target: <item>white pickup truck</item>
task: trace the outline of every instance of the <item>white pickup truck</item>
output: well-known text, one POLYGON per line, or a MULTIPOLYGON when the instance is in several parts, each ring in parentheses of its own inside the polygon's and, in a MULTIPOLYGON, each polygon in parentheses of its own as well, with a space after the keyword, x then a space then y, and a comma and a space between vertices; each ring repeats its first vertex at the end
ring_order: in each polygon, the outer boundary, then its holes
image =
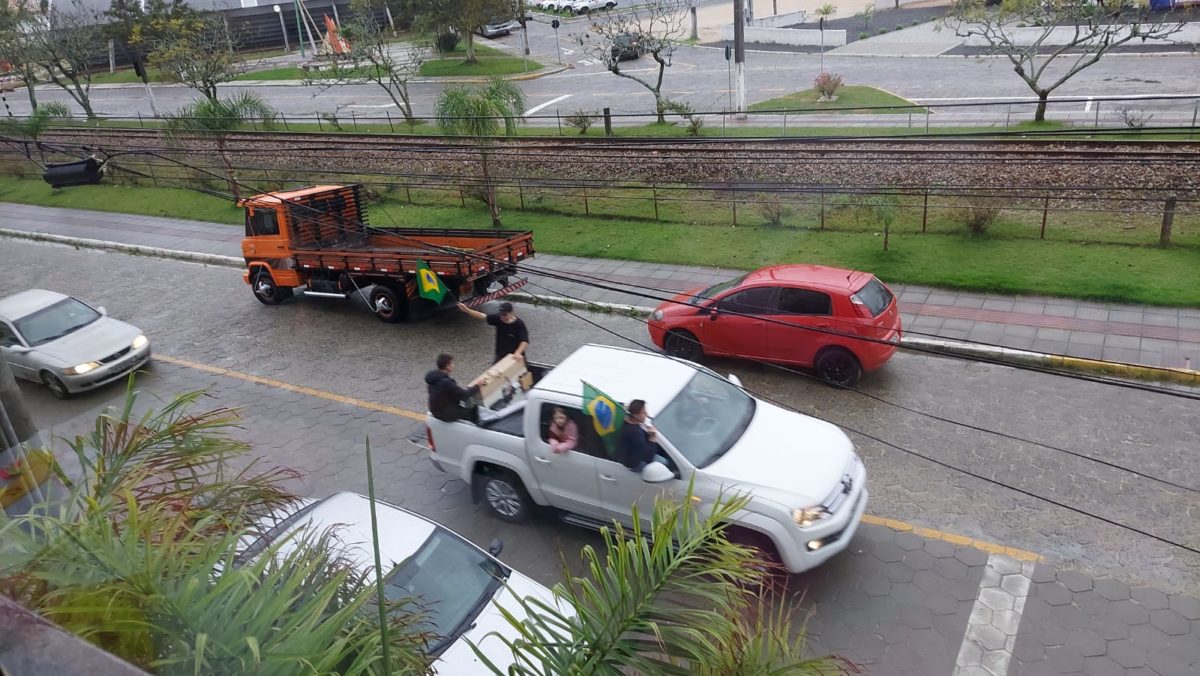
POLYGON ((695 495, 708 505, 723 493, 749 494, 749 502, 730 527, 730 539, 757 547, 795 574, 813 568, 845 548, 856 531, 867 502, 866 471, 849 438, 835 425, 784 409, 747 394, 734 377, 724 378, 699 365, 647 352, 588 344, 545 373, 529 391, 517 395, 497 416, 478 425, 465 421, 443 422, 427 415, 427 440, 434 465, 470 483, 475 501, 482 499, 497 516, 508 521, 524 521, 536 505, 558 508, 569 522, 594 528, 616 521, 631 525, 633 504, 648 523, 655 497, 662 494, 681 496, 693 478, 695 495), (583 381, 619 402, 644 399, 656 430, 663 457, 636 473, 612 458, 583 408, 583 381), (574 419, 580 432, 577 450, 556 454, 549 447, 548 430, 554 409, 560 406, 574 419))

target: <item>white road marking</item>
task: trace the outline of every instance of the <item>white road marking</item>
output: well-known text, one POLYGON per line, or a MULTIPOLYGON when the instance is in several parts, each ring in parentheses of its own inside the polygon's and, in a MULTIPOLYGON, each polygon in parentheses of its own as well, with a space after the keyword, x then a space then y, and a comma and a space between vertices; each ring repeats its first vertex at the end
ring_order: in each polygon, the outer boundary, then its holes
POLYGON ((562 48, 561 50, 564 55, 571 55, 575 53, 575 50, 567 48, 562 48))
POLYGON ((353 108, 371 108, 380 109, 385 108, 396 107, 396 104, 394 103, 378 104, 351 104, 346 107, 353 108))
POLYGON ((569 98, 572 94, 565 94, 527 110, 523 113, 522 117, 527 117, 553 104, 569 98))
POLYGON ((1087 99, 1083 112, 1089 112, 1091 109, 1093 101, 1093 97, 1089 96, 1087 99))
POLYGON ((1030 590, 1034 562, 1022 562, 1002 554, 990 554, 988 559, 977 598, 971 612, 952 676, 1007 676, 1024 606, 1030 590))

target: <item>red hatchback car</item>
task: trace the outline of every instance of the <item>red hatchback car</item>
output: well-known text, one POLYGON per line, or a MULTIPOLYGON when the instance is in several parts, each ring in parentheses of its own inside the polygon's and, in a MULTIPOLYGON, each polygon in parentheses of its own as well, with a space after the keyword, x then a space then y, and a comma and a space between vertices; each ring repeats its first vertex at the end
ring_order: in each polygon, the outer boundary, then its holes
POLYGON ((763 268, 709 288, 691 290, 657 306, 648 323, 651 340, 671 356, 694 360, 704 355, 734 357, 814 368, 820 377, 831 384, 844 387, 854 386, 863 372, 880 368, 894 353, 902 331, 895 296, 886 285, 869 273, 815 265, 781 265, 763 268), (887 342, 859 340, 855 335, 887 342))

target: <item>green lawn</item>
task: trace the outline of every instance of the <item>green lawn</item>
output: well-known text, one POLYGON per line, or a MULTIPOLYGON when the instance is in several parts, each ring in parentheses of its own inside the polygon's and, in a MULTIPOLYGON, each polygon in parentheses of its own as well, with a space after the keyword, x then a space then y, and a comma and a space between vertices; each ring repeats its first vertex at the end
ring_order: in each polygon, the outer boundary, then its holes
POLYGON ((521 56, 477 43, 474 48, 478 63, 469 65, 465 63, 466 51, 466 41, 460 41, 449 55, 425 61, 421 66, 420 75, 425 77, 507 75, 524 73, 528 63, 528 72, 534 72, 544 66, 540 63, 532 59, 522 60, 521 56))
POLYGON ((837 100, 830 102, 817 102, 821 94, 813 89, 793 93, 753 104, 748 108, 752 111, 762 111, 785 110, 789 112, 814 114, 821 113, 852 114, 891 114, 904 113, 925 114, 926 109, 918 107, 913 102, 873 87, 846 85, 837 90, 837 100), (890 109, 884 106, 895 106, 890 109))
MULTIPOLYGON (((657 222, 618 216, 603 217, 518 210, 506 195, 505 228, 534 230, 539 252, 749 269, 772 263, 813 262, 871 270, 887 281, 991 292, 1034 294, 1176 306, 1200 306, 1193 284, 1200 246, 1191 244, 1164 249, 1120 244, 1083 244, 1063 239, 1009 239, 1011 226, 997 226, 992 236, 972 237, 950 228, 931 228, 930 234, 916 234, 911 227, 894 227, 889 252, 882 251, 882 238, 870 227, 856 231, 808 228, 780 228, 763 225, 751 209, 743 211, 739 227, 657 222)), ((185 190, 104 185, 54 191, 39 181, 0 178, 0 201, 168 216, 239 224, 242 214, 227 201, 185 190)), ((404 190, 386 192, 384 202, 368 206, 373 224, 427 227, 490 227, 486 210, 481 206, 415 206, 404 203, 404 190)), ((601 200, 594 201, 590 208, 603 212, 601 200)), ((623 200, 609 198, 615 211, 623 200)))

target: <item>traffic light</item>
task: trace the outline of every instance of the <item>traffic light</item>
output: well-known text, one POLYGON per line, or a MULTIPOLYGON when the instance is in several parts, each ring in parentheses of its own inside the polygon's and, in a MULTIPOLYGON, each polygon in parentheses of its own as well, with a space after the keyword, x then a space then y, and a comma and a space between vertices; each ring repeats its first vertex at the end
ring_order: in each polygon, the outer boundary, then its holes
POLYGON ((103 176, 103 163, 93 157, 71 163, 48 164, 43 173, 43 180, 54 188, 82 185, 96 184, 100 182, 103 176))

